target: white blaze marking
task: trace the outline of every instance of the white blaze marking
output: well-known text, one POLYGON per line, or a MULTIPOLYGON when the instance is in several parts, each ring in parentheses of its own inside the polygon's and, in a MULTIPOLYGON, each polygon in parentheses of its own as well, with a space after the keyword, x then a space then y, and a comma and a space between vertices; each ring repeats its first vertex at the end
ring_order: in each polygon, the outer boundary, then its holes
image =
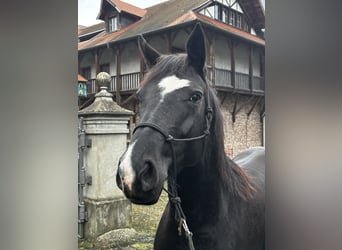
POLYGON ((163 102, 164 96, 178 89, 180 89, 184 87, 190 86, 190 81, 185 79, 181 79, 177 77, 174 75, 163 78, 158 84, 158 85, 161 90, 161 98, 160 102, 163 102))
POLYGON ((133 148, 136 142, 136 141, 129 145, 129 146, 126 152, 122 161, 119 166, 120 169, 123 174, 124 174, 123 179, 123 183, 126 184, 130 191, 132 189, 132 185, 134 181, 135 177, 135 172, 132 166, 132 154, 133 148))

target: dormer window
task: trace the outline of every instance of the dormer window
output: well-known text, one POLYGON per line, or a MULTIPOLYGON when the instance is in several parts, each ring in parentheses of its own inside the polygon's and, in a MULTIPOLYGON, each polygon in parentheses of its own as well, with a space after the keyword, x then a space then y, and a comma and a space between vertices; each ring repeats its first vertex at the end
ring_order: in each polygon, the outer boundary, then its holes
POLYGON ((236 27, 240 29, 242 29, 242 15, 238 13, 236 17, 237 17, 236 20, 236 27))
POLYGON ((234 11, 230 11, 230 15, 229 22, 230 25, 235 26, 235 20, 236 16, 234 11))
POLYGON ((249 27, 246 19, 241 8, 235 0, 233 4, 228 4, 229 1, 212 1, 213 2, 211 5, 207 6, 202 9, 199 9, 199 13, 235 27, 239 29, 245 30, 246 32, 250 32, 250 28, 249 27))
POLYGON ((108 19, 108 32, 113 32, 119 30, 119 20, 118 16, 114 16, 109 18, 108 19))

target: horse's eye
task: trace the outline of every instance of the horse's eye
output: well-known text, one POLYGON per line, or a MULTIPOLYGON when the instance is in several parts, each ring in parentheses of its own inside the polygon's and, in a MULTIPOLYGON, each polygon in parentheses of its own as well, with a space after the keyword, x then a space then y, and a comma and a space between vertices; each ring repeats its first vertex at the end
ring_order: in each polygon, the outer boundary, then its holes
POLYGON ((194 103, 198 103, 201 99, 202 98, 202 94, 198 92, 195 93, 191 96, 189 100, 194 103))

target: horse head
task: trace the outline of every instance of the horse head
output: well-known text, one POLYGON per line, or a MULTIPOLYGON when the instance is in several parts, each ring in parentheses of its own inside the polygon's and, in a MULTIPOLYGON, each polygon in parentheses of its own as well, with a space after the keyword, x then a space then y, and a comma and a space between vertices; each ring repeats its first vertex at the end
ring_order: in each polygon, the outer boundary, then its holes
POLYGON ((130 144, 120 160, 117 175, 117 185, 132 202, 139 204, 152 204, 158 201, 162 188, 171 168, 176 164, 178 174, 189 163, 197 161, 200 156, 203 144, 203 140, 191 140, 187 143, 186 138, 195 138, 205 134, 208 129, 207 109, 209 104, 209 88, 205 78, 205 40, 203 31, 200 25, 196 25, 189 37, 186 46, 186 54, 162 55, 157 51, 140 36, 138 43, 140 52, 149 69, 136 95, 139 105, 140 121, 133 134, 130 144), (176 137, 180 142, 172 142, 176 137))

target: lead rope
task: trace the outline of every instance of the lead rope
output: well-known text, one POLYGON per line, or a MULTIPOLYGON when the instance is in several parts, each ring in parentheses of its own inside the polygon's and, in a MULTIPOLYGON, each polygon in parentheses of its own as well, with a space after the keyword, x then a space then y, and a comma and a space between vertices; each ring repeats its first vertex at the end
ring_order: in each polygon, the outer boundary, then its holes
POLYGON ((186 221, 186 217, 181 206, 181 199, 178 195, 177 189, 176 174, 176 154, 174 149, 173 140, 171 137, 166 140, 171 143, 170 144, 172 152, 173 160, 173 166, 172 170, 169 171, 168 178, 168 190, 163 187, 163 189, 168 195, 170 202, 174 205, 175 209, 175 219, 177 223, 178 221, 178 235, 181 236, 182 234, 182 227, 183 227, 187 241, 188 241, 188 246, 190 250, 195 250, 192 238, 193 234, 189 229, 189 228, 186 221))
MULTIPOLYGON (((206 124, 206 128, 202 136, 195 137, 182 139, 176 139, 170 135, 166 136, 166 141, 170 143, 172 153, 173 163, 173 169, 169 170, 168 179, 168 191, 163 186, 163 189, 168 195, 170 202, 174 205, 175 209, 175 219, 178 224, 178 235, 181 236, 182 234, 182 227, 183 227, 187 241, 188 241, 188 246, 190 250, 195 250, 192 238, 193 234, 190 230, 188 226, 186 221, 186 217, 181 206, 181 199, 178 195, 176 178, 177 174, 177 168, 176 161, 177 163, 176 155, 173 143, 179 141, 190 141, 202 139, 206 137, 206 136, 210 134, 210 129, 213 111, 211 107, 207 107, 206 124)), ((205 150, 207 142, 205 139, 204 146, 204 150, 205 150)))

